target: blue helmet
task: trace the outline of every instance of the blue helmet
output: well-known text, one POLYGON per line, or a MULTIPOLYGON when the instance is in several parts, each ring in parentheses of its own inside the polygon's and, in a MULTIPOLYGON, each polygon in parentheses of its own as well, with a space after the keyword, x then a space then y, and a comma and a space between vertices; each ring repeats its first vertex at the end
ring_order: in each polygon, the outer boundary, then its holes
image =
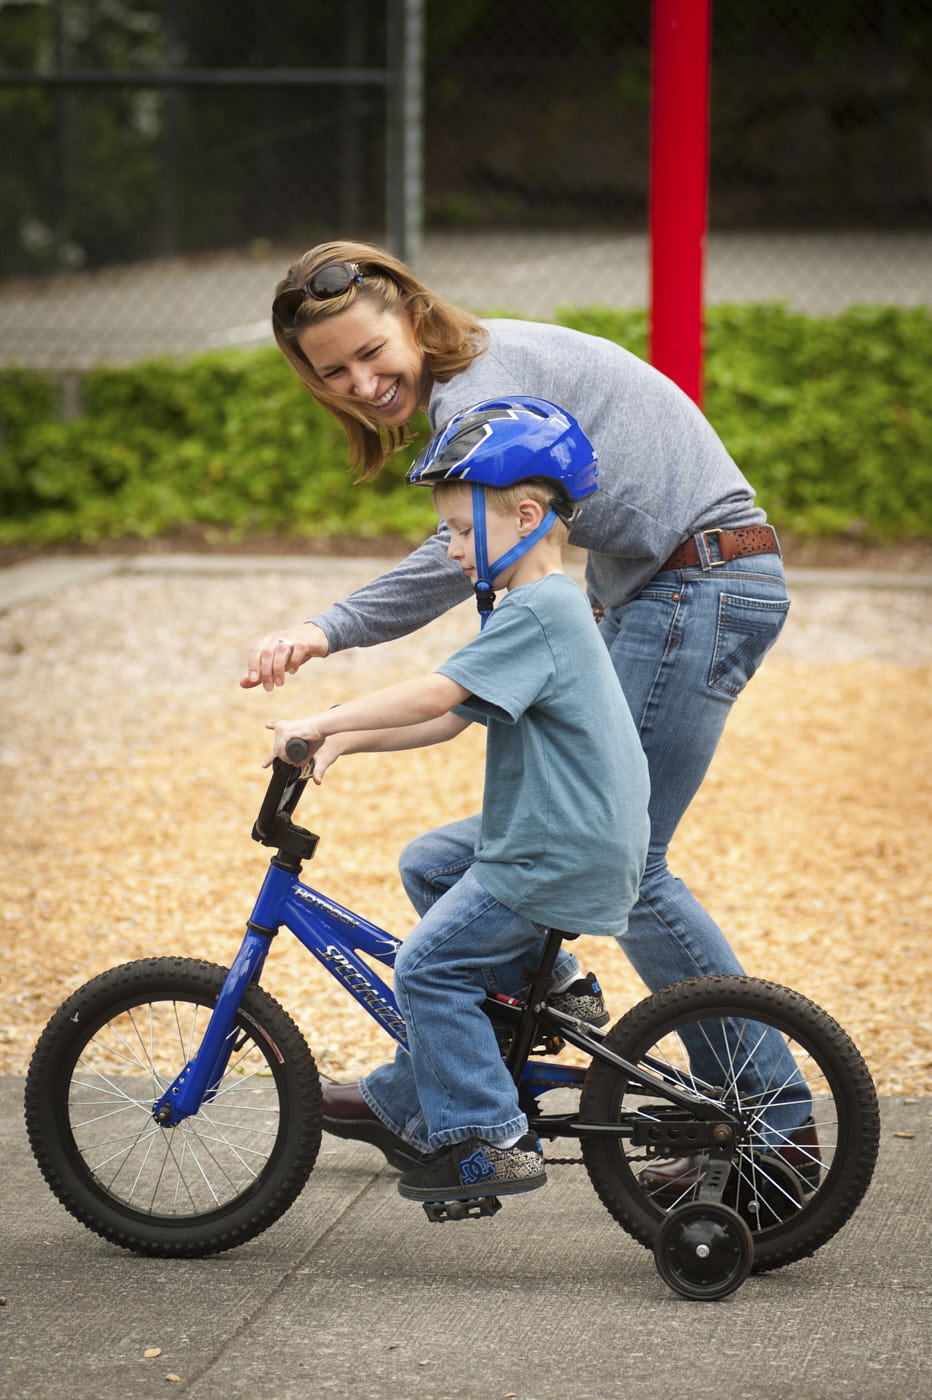
POLYGON ((572 416, 549 401, 533 397, 513 396, 481 402, 455 415, 435 433, 414 462, 406 478, 409 484, 434 486, 443 482, 461 482, 472 486, 477 581, 475 587, 482 626, 494 606, 493 579, 549 532, 558 516, 570 526, 580 511, 578 502, 597 490, 598 476, 595 449, 572 416), (544 482, 556 488, 548 510, 538 528, 491 565, 486 553, 484 486, 500 488, 531 480, 544 482))
POLYGON ((553 505, 557 513, 570 524, 579 510, 575 503, 597 490, 598 475, 594 448, 573 417, 549 401, 533 397, 513 396, 482 402, 456 414, 434 434, 414 462, 406 478, 409 484, 434 486, 440 482, 457 480, 495 487, 504 487, 528 479, 545 479, 559 486, 553 505))

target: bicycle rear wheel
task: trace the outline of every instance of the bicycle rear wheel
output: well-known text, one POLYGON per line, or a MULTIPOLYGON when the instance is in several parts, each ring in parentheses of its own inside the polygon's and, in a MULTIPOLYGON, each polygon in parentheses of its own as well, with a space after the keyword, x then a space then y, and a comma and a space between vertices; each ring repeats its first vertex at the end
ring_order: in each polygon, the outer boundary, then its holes
POLYGON ((138 1253, 191 1257, 222 1251, 251 1239, 277 1220, 298 1196, 314 1164, 322 1133, 321 1089, 316 1066, 300 1031, 275 1000, 257 985, 248 986, 233 1025, 227 1068, 197 1113, 174 1127, 162 1128, 152 1117, 152 1107, 196 1052, 226 975, 225 969, 197 960, 165 958, 126 964, 99 975, 73 994, 55 1013, 38 1042, 27 1074, 25 1101, 27 1130, 34 1156, 54 1194, 79 1221, 108 1240, 138 1253))
MULTIPOLYGON (((613 1027, 604 1041, 608 1049, 677 1087, 687 1089, 741 1116, 738 1144, 722 1203, 737 1210, 752 1230, 755 1272, 782 1266, 814 1252, 846 1223, 869 1186, 879 1146, 879 1111, 871 1075, 853 1042, 828 1014, 795 991, 757 979, 722 976, 693 980, 669 986, 638 1004, 613 1027), (780 1072, 765 1087, 748 1088, 748 1066, 765 1027, 777 1030, 787 1044, 780 1072), (683 1041, 712 1052, 716 1061, 715 1085, 696 1079, 683 1041), (767 1124, 782 1112, 784 1125, 775 1131, 767 1124), (795 1122, 792 1117, 794 1102, 800 1105, 795 1122)), ((651 1248, 667 1212, 698 1198, 708 1163, 708 1151, 685 1148, 665 1152, 634 1146, 630 1139, 583 1137, 583 1159, 596 1191, 612 1215, 636 1240, 651 1248)), ((623 1070, 593 1060, 580 1097, 580 1119, 587 1122, 609 1122, 635 1118, 674 1127, 683 1112, 632 1082, 623 1070)))

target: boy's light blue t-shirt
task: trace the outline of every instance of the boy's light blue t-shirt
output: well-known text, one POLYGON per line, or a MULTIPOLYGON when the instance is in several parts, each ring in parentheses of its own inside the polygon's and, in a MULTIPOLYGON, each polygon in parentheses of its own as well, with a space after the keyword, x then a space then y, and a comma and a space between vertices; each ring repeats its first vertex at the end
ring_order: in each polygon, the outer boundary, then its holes
POLYGON ((472 692, 457 712, 488 726, 483 810, 474 875, 498 902, 537 923, 575 933, 619 935, 637 895, 647 851, 649 786, 646 762, 626 701, 583 592, 566 576, 558 573, 508 592, 497 605, 484 630, 437 669, 472 692))

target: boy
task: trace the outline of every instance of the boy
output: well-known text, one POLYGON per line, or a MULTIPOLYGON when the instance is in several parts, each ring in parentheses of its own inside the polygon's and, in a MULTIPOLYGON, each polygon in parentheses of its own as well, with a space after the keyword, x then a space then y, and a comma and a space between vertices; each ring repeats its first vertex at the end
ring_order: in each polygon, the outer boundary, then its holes
MULTIPOLYGON (((406 886, 423 918, 397 953, 394 983, 410 1046, 359 1084, 362 1105, 414 1166, 400 1178, 399 1190, 407 1199, 450 1200, 531 1190, 546 1183, 543 1160, 481 1004, 488 989, 516 992, 530 952, 539 948, 544 928, 618 936, 637 895, 648 839, 646 762, 620 687, 584 596, 562 570, 561 552, 577 502, 597 488, 593 447, 570 416, 544 400, 513 398, 482 404, 456 416, 435 434, 410 471, 409 482, 434 486, 434 504, 450 530, 449 553, 475 583, 483 630, 431 675, 409 680, 302 720, 275 723, 274 755, 282 756, 291 737, 309 740, 318 783, 334 760, 347 753, 395 750, 450 740, 474 720, 487 724, 485 788, 478 840, 467 858, 430 869, 423 852, 442 850, 445 827, 408 847, 406 886), (493 580, 507 592, 494 613, 493 580)), ((598 993, 597 984, 575 981, 579 964, 568 954, 556 965, 556 991, 598 993)))

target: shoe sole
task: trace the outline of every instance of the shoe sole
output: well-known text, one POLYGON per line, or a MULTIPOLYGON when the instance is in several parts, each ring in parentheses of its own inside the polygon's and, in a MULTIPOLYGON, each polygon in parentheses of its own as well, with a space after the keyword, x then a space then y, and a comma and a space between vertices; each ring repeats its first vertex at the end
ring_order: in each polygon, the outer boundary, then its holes
POLYGON ((346 1120, 323 1117, 323 1129, 331 1135, 347 1140, 364 1142, 377 1148, 383 1154, 390 1165, 400 1171, 407 1171, 423 1165, 426 1154, 419 1153, 417 1149, 408 1146, 384 1125, 363 1120, 346 1120))
POLYGON ((567 1011, 558 1005, 554 1005, 552 1009, 574 1017, 585 1024, 592 1025, 600 1028, 609 1025, 611 1021, 611 1014, 606 1011, 599 1015, 595 1016, 587 1016, 583 1014, 567 1011))
POLYGON ((514 1181, 490 1182, 483 1186, 479 1184, 459 1189, 445 1189, 437 1187, 408 1187, 399 1182, 399 1194, 404 1198, 422 1202, 467 1201, 472 1199, 524 1193, 544 1186, 547 1181, 546 1172, 537 1177, 514 1181))

